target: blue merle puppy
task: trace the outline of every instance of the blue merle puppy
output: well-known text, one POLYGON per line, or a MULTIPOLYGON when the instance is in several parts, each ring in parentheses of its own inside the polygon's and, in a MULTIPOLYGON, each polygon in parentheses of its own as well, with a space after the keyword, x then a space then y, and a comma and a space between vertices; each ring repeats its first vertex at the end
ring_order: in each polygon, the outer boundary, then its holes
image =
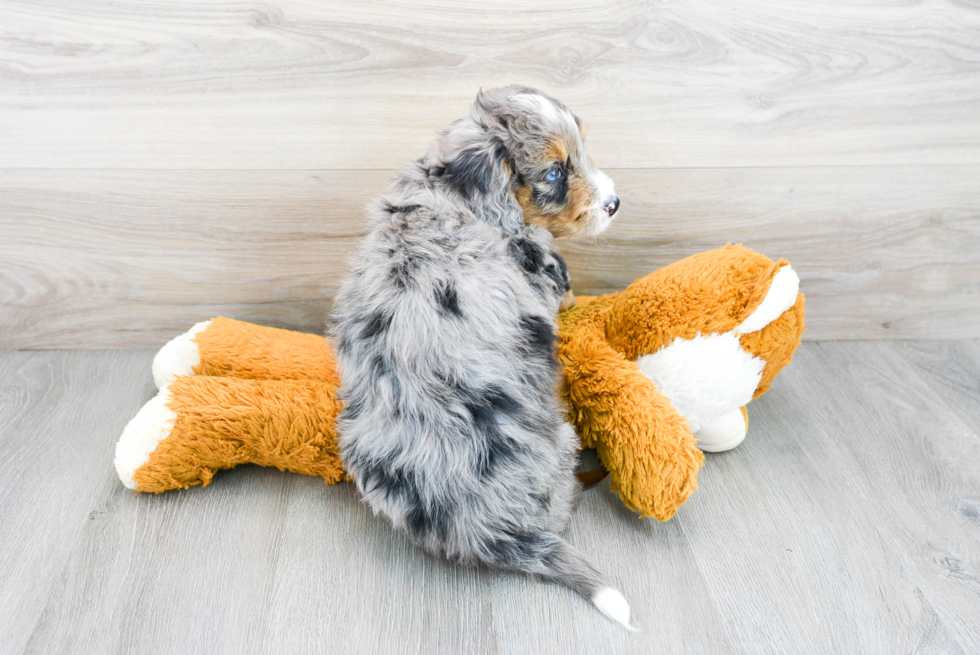
POLYGON ((344 407, 339 419, 341 458, 365 500, 425 550, 465 564, 482 564, 536 575, 565 584, 592 601, 603 613, 629 627, 629 605, 582 554, 557 535, 567 523, 579 485, 574 474, 579 439, 563 414, 558 395, 559 371, 554 352, 556 315, 562 303, 571 301, 568 269, 553 243, 553 236, 597 235, 608 227, 619 205, 612 182, 587 157, 579 119, 558 101, 532 88, 512 86, 479 93, 469 116, 450 125, 422 158, 404 167, 392 180, 389 191, 371 206, 369 228, 336 301, 334 338, 337 343, 344 407))

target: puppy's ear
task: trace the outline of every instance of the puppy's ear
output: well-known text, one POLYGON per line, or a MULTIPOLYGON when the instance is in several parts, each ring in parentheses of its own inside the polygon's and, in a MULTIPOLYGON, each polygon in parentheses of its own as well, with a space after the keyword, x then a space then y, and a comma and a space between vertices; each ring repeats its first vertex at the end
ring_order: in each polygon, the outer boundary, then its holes
POLYGON ((487 90, 480 89, 473 106, 473 115, 481 124, 498 126, 506 132, 511 132, 515 130, 526 129, 527 118, 519 113, 510 101, 510 97, 513 93, 522 92, 534 92, 533 89, 523 87, 511 86, 503 88, 498 88, 487 90))
POLYGON ((509 180, 509 172, 514 169, 507 161, 506 152, 502 142, 493 139, 490 143, 474 144, 460 150, 446 165, 443 175, 448 178, 450 185, 466 198, 471 198, 478 193, 486 195, 497 189, 505 187, 509 180))
POLYGON ((493 168, 495 164, 492 154, 484 147, 471 147, 459 151, 453 159, 446 164, 444 174, 453 188, 465 197, 470 198, 477 192, 486 195, 492 187, 494 179, 494 172, 493 168))

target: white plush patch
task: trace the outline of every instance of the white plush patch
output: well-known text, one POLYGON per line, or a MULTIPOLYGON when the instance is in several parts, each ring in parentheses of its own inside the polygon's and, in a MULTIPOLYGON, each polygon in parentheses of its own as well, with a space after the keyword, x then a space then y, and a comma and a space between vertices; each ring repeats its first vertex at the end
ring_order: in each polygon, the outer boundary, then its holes
POLYGON ((679 413, 687 418, 692 432, 698 432, 706 425, 724 414, 749 402, 758 386, 765 365, 764 361, 743 350, 735 332, 705 336, 698 335, 689 341, 678 337, 670 345, 651 355, 645 355, 636 360, 641 372, 650 379, 661 393, 668 398, 679 413))
POLYGON ((136 490, 137 484, 133 478, 136 471, 147 462, 151 454, 156 448, 160 441, 170 435, 178 415, 165 405, 171 396, 165 385, 158 393, 144 405, 127 425, 116 446, 114 465, 121 481, 128 488, 136 490))
POLYGON ((176 337, 166 344, 155 356, 152 365, 152 374, 157 388, 161 389, 168 384, 178 375, 194 375, 194 369, 200 362, 200 354, 199 349, 193 338, 199 333, 204 331, 211 324, 210 320, 196 324, 187 332, 176 337))
POLYGON ((745 419, 740 408, 737 408, 724 414, 720 417, 703 426, 700 431, 693 433, 697 441, 697 447, 703 451, 715 453, 730 450, 734 448, 744 441, 747 431, 745 419))
POLYGON ((591 599, 593 603, 603 614, 632 631, 638 631, 630 625, 630 608, 628 602, 620 592, 610 587, 604 587, 597 592, 591 599))
POLYGON ((760 330, 775 320, 795 304, 799 291, 800 281, 798 276, 790 265, 786 265, 777 272, 772 281, 766 296, 756 309, 735 331, 740 334, 746 334, 760 330))

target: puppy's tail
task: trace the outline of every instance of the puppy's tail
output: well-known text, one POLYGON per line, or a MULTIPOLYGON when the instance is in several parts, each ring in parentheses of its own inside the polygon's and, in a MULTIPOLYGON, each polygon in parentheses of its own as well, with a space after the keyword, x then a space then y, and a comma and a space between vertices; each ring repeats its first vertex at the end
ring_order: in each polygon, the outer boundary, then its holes
POLYGON ((552 533, 543 532, 510 535, 506 538, 494 540, 490 545, 487 560, 493 566, 528 573, 563 584, 592 602, 603 614, 632 631, 637 630, 630 625, 630 607, 624 596, 617 590, 605 583, 602 574, 578 551, 560 537, 552 533))

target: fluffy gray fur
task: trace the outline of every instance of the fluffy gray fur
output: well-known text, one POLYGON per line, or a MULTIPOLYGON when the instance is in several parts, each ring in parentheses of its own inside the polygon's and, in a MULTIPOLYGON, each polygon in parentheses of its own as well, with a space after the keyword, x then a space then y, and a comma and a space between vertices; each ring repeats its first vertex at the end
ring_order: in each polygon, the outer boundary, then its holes
POLYGON ((480 563, 557 580, 591 599, 606 585, 597 569, 557 534, 567 523, 578 484, 574 474, 579 439, 564 419, 557 392, 559 370, 554 354, 555 316, 570 286, 567 269, 547 229, 525 224, 524 209, 514 195, 521 186, 533 190, 538 214, 562 209, 561 193, 541 184, 552 164, 541 153, 555 137, 570 145, 563 177, 580 176, 579 185, 594 192, 588 215, 575 218, 579 232, 595 233, 597 221, 609 220, 609 183, 586 158, 577 119, 559 102, 527 87, 508 87, 480 93, 470 115, 449 127, 422 158, 404 167, 393 179, 389 192, 372 205, 368 230, 337 298, 332 336, 337 343, 344 407, 339 420, 341 458, 366 502, 427 551, 467 564, 480 563))

